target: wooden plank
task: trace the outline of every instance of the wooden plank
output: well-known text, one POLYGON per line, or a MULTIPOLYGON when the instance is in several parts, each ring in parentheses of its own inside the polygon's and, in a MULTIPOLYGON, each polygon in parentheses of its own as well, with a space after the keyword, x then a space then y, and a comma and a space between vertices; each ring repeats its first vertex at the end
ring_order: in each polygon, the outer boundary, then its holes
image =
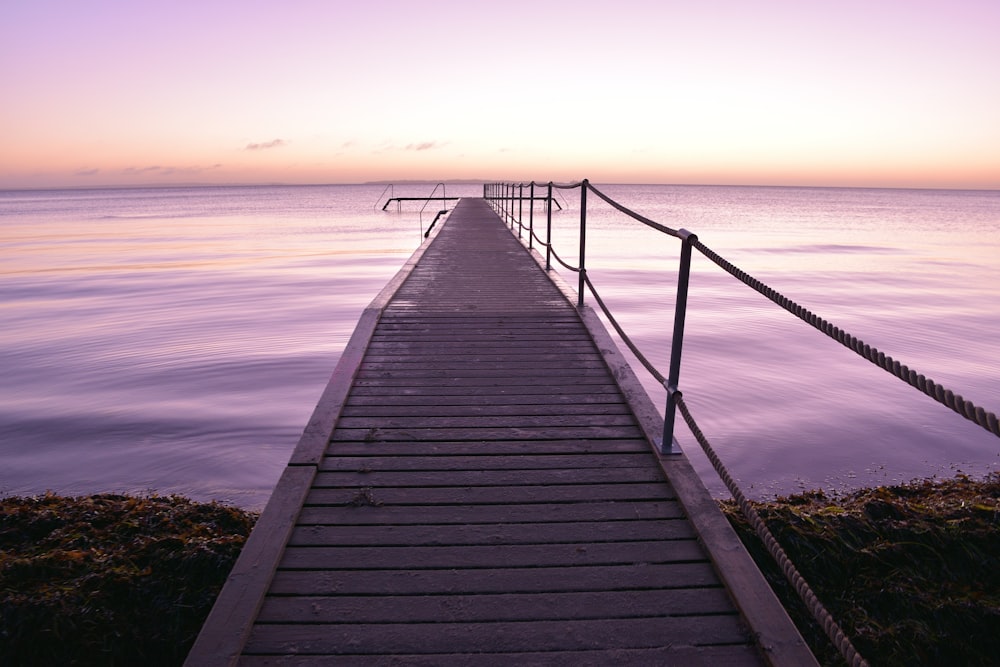
POLYGON ((609 439, 618 440, 642 437, 637 426, 577 426, 567 424, 562 426, 519 427, 515 426, 439 428, 351 428, 336 429, 331 440, 331 447, 342 441, 362 441, 370 443, 463 440, 491 441, 496 440, 561 440, 567 438, 582 440, 609 439))
MULTIPOLYGON (((464 359, 474 359, 482 357, 511 355, 514 361, 527 361, 546 358, 563 359, 575 356, 587 357, 593 353, 593 348, 584 338, 559 340, 551 338, 534 342, 526 342, 526 338, 510 333, 500 336, 498 331, 489 337, 471 337, 467 340, 461 340, 446 332, 441 332, 434 340, 410 339, 399 335, 386 338, 374 337, 369 348, 372 358, 400 359, 411 358, 415 360, 432 358, 449 357, 464 359)), ((551 336, 551 332, 539 332, 539 338, 546 333, 551 336)))
POLYGON ((622 502, 613 500, 558 504, 552 503, 546 505, 507 503, 500 505, 425 505, 414 511, 414 506, 330 505, 306 504, 299 516, 298 525, 375 525, 500 523, 590 521, 649 519, 677 519, 685 516, 679 503, 670 499, 622 502))
POLYGON ((472 622, 610 619, 713 614, 732 614, 732 603, 724 589, 699 589, 611 591, 524 594, 520 593, 420 596, 335 596, 269 597, 257 617, 260 623, 425 623, 441 622, 467 623, 472 622))
POLYGON ((508 401, 514 404, 535 403, 545 399, 551 404, 569 403, 590 400, 605 401, 609 399, 620 400, 620 394, 615 386, 610 384, 575 384, 562 386, 536 385, 514 389, 506 386, 454 386, 438 385, 431 392, 425 387, 396 386, 392 387, 376 385, 362 386, 354 385, 348 403, 357 400, 397 400, 401 402, 412 401, 440 400, 444 406, 463 399, 472 402, 494 401, 498 403, 508 401))
POLYGON ((324 624, 284 625, 258 624, 248 642, 246 652, 264 654, 289 653, 366 654, 479 652, 483 653, 524 650, 529 647, 535 650, 557 651, 620 648, 650 648, 663 646, 668 636, 676 644, 689 645, 748 643, 748 638, 735 615, 711 615, 692 617, 662 617, 630 619, 482 623, 324 624))
POLYGON ((574 314, 561 315, 554 311, 530 317, 488 316, 440 317, 418 316, 401 317, 391 310, 379 330, 385 334, 420 332, 438 332, 443 325, 453 332, 471 330, 478 332, 494 332, 499 329, 505 331, 531 331, 539 329, 540 325, 550 331, 555 330, 580 339, 580 324, 574 314))
POLYGON ((583 352, 563 349, 546 354, 529 354, 521 350, 508 352, 492 347, 476 346, 472 349, 440 350, 436 353, 418 352, 385 351, 366 357, 373 367, 377 364, 392 364, 407 368, 438 367, 450 368, 487 367, 509 364, 511 368, 528 369, 555 368, 574 365, 578 362, 592 368, 601 368, 601 360, 583 352), (518 357, 507 361, 502 360, 503 356, 518 357))
POLYGON ((475 405, 388 405, 384 404, 366 405, 352 405, 341 410, 341 418, 360 417, 368 418, 379 417, 466 417, 485 416, 490 417, 547 416, 556 411, 564 415, 632 415, 626 404, 620 403, 610 403, 563 404, 550 402, 513 405, 495 405, 488 401, 475 405))
POLYGON ((460 526, 417 525, 413 526, 378 525, 374 526, 300 526, 295 528, 287 544, 294 546, 428 546, 536 544, 545 542, 551 544, 585 542, 589 543, 689 539, 697 536, 686 521, 633 521, 499 524, 476 524, 460 526))
POLYGON ((564 360, 553 360, 549 356, 538 360, 489 362, 478 360, 454 360, 433 362, 421 362, 402 360, 397 360, 386 363, 366 361, 360 366, 359 377, 380 376, 385 373, 391 373, 392 377, 490 376, 497 373, 504 374, 517 374, 521 376, 579 376, 606 375, 606 369, 600 359, 584 359, 578 355, 564 360))
POLYGON ((609 484, 656 483, 664 481, 663 472, 653 466, 637 468, 587 468, 583 469, 499 470, 486 469, 474 470, 416 471, 382 471, 368 470, 345 472, 319 472, 313 482, 313 488, 328 488, 369 486, 375 488, 399 486, 412 487, 485 486, 503 486, 507 487, 567 484, 609 484))
POLYGON ((556 393, 540 391, 536 393, 520 392, 516 394, 489 392, 447 392, 437 391, 431 394, 412 392, 383 392, 363 391, 356 389, 349 396, 345 409, 356 409, 364 407, 420 406, 447 409, 454 406, 471 406, 475 407, 492 406, 502 409, 506 406, 515 406, 556 405, 567 408, 601 405, 621 405, 620 395, 613 391, 596 392, 582 387, 580 393, 572 393, 561 389, 556 393))
MULTIPOLYGON (((686 667, 743 667, 760 664, 760 659, 753 647, 748 645, 679 646, 669 645, 638 649, 604 649, 551 652, 497 652, 485 654, 480 652, 420 655, 412 654, 395 654, 389 659, 394 663, 411 667, 481 667, 485 664, 498 667, 563 667, 567 665, 614 665, 618 666, 679 665, 686 667)), ((322 655, 248 655, 241 658, 239 665, 249 667, 313 667, 330 664, 330 657, 322 655)), ((359 655, 339 655, 335 657, 337 667, 367 667, 385 664, 387 660, 381 656, 359 655)))
POLYGON ((447 568, 470 567, 478 568, 607 565, 631 563, 699 562, 707 558, 695 540, 673 540, 669 541, 642 541, 623 543, 579 543, 503 545, 345 547, 286 547, 279 566, 283 569, 321 569, 325 567, 362 569, 413 568, 447 568))
POLYGON ((416 377, 434 377, 449 376, 453 377, 472 376, 492 377, 500 371, 506 371, 518 377, 544 376, 553 374, 557 377, 590 377, 601 375, 595 371, 607 372, 601 361, 580 359, 578 355, 574 354, 562 359, 555 359, 553 355, 547 355, 543 358, 518 362, 495 362, 472 359, 462 359, 455 355, 449 355, 449 361, 415 360, 408 357, 387 362, 363 364, 359 372, 364 377, 378 377, 385 373, 392 373, 389 377, 410 377, 401 373, 420 374, 416 377))
POLYGON ((610 468, 648 468, 654 460, 647 453, 626 453, 622 454, 575 454, 569 455, 549 454, 506 456, 502 455, 456 456, 439 455, 435 456, 414 455, 408 456, 327 456, 321 461, 319 470, 324 472, 345 471, 456 470, 524 470, 610 468))
POLYGON ((378 569, 346 569, 280 570, 275 574, 270 592, 274 595, 409 595, 418 596, 462 593, 469 594, 500 593, 504 594, 615 591, 663 590, 697 588, 701 590, 722 589, 714 570, 708 562, 672 562, 668 563, 636 563, 515 568, 437 569, 404 568, 378 569))
POLYGON ((649 452, 649 447, 645 440, 634 438, 611 438, 596 440, 573 440, 551 439, 541 440, 529 438, 520 441, 506 439, 489 441, 483 438, 475 438, 467 440, 423 440, 416 447, 414 441, 375 442, 375 434, 366 430, 355 435, 363 436, 353 441, 347 440, 333 442, 328 449, 328 455, 424 455, 428 456, 466 454, 557 454, 620 453, 649 452))
POLYGON ((419 429, 423 431, 440 428, 455 429, 537 428, 548 427, 591 427, 632 426, 636 423, 631 414, 590 414, 569 413, 561 414, 526 415, 522 414, 507 415, 433 416, 385 416, 374 418, 369 416, 343 417, 338 421, 338 430, 364 429, 376 426, 380 432, 392 429, 419 429))
POLYGON ((447 386, 467 388, 472 387, 504 387, 514 391, 528 380, 536 386, 560 387, 569 382, 579 385, 603 386, 607 388, 614 387, 604 376, 583 372, 579 375, 539 376, 531 374, 499 374, 482 377, 477 376, 467 377, 452 377, 444 375, 438 377, 422 378, 363 377, 355 379, 355 386, 404 387, 414 387, 435 388, 447 386))
POLYGON ((370 487, 344 488, 311 488, 305 503, 316 505, 382 506, 389 505, 490 504, 556 503, 610 501, 661 500, 667 492, 664 484, 647 483, 626 484, 570 484, 554 486, 500 487, 421 487, 379 488, 373 491, 370 487))

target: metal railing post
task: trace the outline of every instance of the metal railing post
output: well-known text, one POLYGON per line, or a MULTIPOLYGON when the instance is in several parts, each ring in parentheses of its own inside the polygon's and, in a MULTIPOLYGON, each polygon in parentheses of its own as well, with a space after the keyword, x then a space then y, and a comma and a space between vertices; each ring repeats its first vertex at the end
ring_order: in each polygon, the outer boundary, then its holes
POLYGON ((511 229, 513 229, 514 225, 514 210, 513 203, 515 186, 511 183, 508 187, 508 216, 511 229))
POLYGON ((550 180, 548 184, 547 195, 547 213, 546 236, 546 270, 551 271, 551 247, 552 225, 552 206, 553 184, 550 180))
POLYGON ((518 208, 518 236, 519 240, 522 236, 523 222, 523 183, 518 183, 518 197, 519 201, 518 208))
POLYGON ((533 240, 534 236, 533 227, 534 197, 534 190, 535 184, 533 180, 530 184, 529 195, 529 250, 533 248, 533 240))
POLYGON ((506 213, 509 224, 513 230, 513 185, 509 183, 506 186, 506 192, 505 201, 506 213))
POLYGON ((584 291, 586 282, 585 255, 586 257, 586 207, 587 193, 589 182, 586 178, 582 180, 581 187, 580 237, 579 263, 578 300, 578 307, 582 307, 584 303, 584 291))
POLYGON ((671 454, 679 451, 673 445, 674 440, 673 436, 676 413, 676 399, 682 392, 678 389, 688 293, 693 242, 697 241, 697 235, 680 228, 678 234, 682 241, 677 287, 670 365, 667 382, 664 386, 667 392, 664 420, 663 439, 659 449, 662 454, 671 454))

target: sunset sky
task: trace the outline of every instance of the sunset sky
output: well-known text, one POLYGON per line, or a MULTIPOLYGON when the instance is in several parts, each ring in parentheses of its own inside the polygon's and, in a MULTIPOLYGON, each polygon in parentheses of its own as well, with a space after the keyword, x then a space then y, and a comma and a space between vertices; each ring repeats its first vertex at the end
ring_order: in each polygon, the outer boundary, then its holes
POLYGON ((413 179, 588 179, 604 183, 688 183, 1000 188, 1000 0, 840 0, 836 2, 727 0, 554 1, 398 0, 141 0, 1 0, 0 5, 0 188, 198 183, 342 183, 413 179))

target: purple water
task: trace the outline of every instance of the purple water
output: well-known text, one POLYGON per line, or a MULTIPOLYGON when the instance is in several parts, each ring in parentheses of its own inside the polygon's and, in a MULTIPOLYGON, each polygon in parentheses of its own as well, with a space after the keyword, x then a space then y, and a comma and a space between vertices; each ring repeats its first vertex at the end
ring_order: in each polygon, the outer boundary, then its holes
MULTIPOLYGON (((156 491, 262 507, 362 310, 411 253, 437 207, 411 204, 385 212, 373 208, 383 186, 243 187, 0 192, 0 365, 0 494, 156 491)), ((794 300, 989 410, 1000 412, 1000 192, 665 186, 598 186, 626 205, 668 226, 693 230, 709 247, 794 300)), ((983 474, 997 467, 1000 441, 784 312, 696 254, 680 386, 705 432, 749 493, 758 497, 817 487, 836 489, 935 475, 983 474)), ((587 263, 591 277, 648 356, 666 371, 678 243, 627 220, 590 197, 587 263)), ((579 190, 564 193, 568 209, 555 215, 557 246, 575 261, 579 190)), ((723 495, 683 425, 677 437, 714 492, 723 495)), ((395 196, 424 196, 430 186, 395 187, 395 196)), ((639 371, 656 404, 663 404, 662 388, 639 371)), ((479 195, 480 186, 449 186, 447 195, 479 195)))

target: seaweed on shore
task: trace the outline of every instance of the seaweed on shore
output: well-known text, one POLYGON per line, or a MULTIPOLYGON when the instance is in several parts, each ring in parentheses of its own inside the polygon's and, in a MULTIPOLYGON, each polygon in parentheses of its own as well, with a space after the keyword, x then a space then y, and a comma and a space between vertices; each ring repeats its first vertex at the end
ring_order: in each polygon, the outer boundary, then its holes
MULTIPOLYGON (((0 498, 0 665, 181 665, 251 529, 255 515, 217 504, 199 504, 180 497, 142 497, 111 495, 69 498, 50 495, 28 498, 0 498)), ((867 489, 836 497, 816 491, 754 505, 820 599, 872 665, 993 665, 1000 654, 1000 474, 980 481, 962 477, 867 489)), ((731 502, 722 507, 823 663, 837 665, 839 658, 731 502)))
MULTIPOLYGON (((872 665, 995 665, 1000 655, 1000 476, 993 474, 978 482, 964 476, 946 480, 924 480, 896 486, 884 486, 832 497, 818 491, 753 504, 755 508, 817 595, 861 653, 872 665)), ((743 518, 734 502, 724 502, 722 508, 823 664, 843 663, 743 518)))
POLYGON ((242 547, 256 518, 253 514, 215 503, 199 504, 182 497, 103 495, 71 498, 48 494, 43 496, 0 498, 0 665, 179 665, 184 659, 242 547))

